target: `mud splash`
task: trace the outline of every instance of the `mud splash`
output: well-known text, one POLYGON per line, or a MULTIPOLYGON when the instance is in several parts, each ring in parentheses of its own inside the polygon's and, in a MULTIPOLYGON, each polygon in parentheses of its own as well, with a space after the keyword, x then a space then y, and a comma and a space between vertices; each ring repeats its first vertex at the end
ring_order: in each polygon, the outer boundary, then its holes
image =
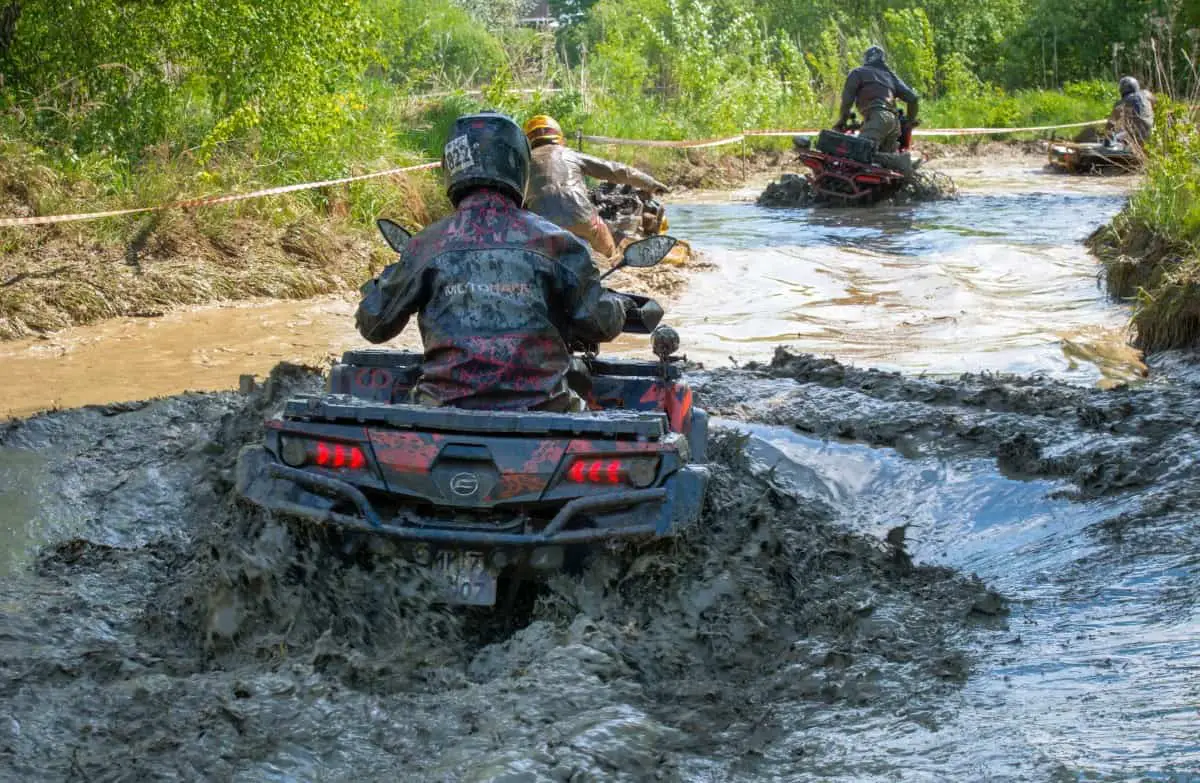
MULTIPOLYGON (((920 724, 933 719, 942 700, 960 690, 972 667, 972 626, 995 624, 1004 602, 980 584, 938 567, 916 567, 872 538, 840 530, 829 503, 791 491, 743 455, 744 440, 732 433, 716 438, 716 488, 701 525, 673 547, 601 555, 581 577, 561 577, 530 607, 525 628, 498 636, 477 618, 430 607, 421 596, 422 575, 389 561, 345 561, 320 540, 238 507, 229 497, 231 457, 287 392, 318 383, 308 372, 285 368, 256 396, 192 395, 152 403, 54 413, 8 427, 0 446, 43 458, 42 483, 63 485, 63 494, 44 497, 40 513, 53 518, 87 512, 36 556, 31 572, 4 581, 0 606, 0 777, 28 780, 107 779, 348 780, 401 776, 425 780, 529 781, 763 779, 826 779, 832 768, 807 736, 811 728, 870 715, 920 724)), ((881 755, 866 754, 857 769, 900 770, 881 755)))

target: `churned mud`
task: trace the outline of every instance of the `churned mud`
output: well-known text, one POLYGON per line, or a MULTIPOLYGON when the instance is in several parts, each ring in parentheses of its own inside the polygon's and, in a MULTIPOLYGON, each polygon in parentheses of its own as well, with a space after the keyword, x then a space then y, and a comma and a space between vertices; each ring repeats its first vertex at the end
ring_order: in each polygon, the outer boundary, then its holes
POLYGON ((1003 600, 978 582, 942 568, 913 566, 903 548, 841 529, 827 504, 788 489, 745 457, 742 436, 728 432, 716 438, 715 483, 701 524, 671 546, 600 554, 582 576, 562 576, 525 608, 516 631, 488 618, 429 605, 420 571, 384 558, 344 559, 318 531, 286 525, 239 506, 230 495, 232 458, 286 394, 318 384, 310 371, 281 366, 255 395, 209 394, 48 414, 10 425, 0 439, 0 455, 24 454, 38 464, 6 496, 23 497, 49 543, 3 581, 0 612, 0 778, 26 780, 366 780, 399 775, 410 779, 537 781, 772 779, 783 772, 767 750, 786 746, 792 779, 826 779, 820 749, 805 742, 806 728, 860 715, 901 716, 924 722, 971 675, 973 634, 994 634, 1006 611, 1003 600))

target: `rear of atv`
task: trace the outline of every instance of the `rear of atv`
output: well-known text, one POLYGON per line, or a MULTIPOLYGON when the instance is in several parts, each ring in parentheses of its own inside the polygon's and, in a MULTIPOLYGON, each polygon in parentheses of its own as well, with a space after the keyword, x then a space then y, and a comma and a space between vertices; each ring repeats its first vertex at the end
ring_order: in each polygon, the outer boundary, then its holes
POLYGON ((532 578, 553 573, 594 546, 666 539, 698 520, 709 474, 705 462, 707 415, 691 405, 691 394, 672 365, 652 362, 592 362, 589 414, 522 413, 419 407, 404 402, 417 374, 420 356, 389 351, 349 352, 331 373, 329 395, 291 399, 280 417, 268 422, 263 445, 246 448, 238 460, 238 488, 245 500, 277 513, 298 517, 390 542, 397 554, 432 569, 449 603, 494 605, 501 575, 532 578))

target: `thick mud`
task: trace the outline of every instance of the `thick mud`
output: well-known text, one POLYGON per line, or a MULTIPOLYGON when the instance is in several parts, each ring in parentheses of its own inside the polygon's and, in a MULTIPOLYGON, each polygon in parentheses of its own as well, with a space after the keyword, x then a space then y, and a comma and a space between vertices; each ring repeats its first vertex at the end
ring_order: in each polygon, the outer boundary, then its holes
POLYGON ((701 525, 671 546, 600 554, 581 576, 560 576, 527 610, 515 632, 479 615, 428 605, 421 572, 387 559, 346 560, 316 531, 293 528, 240 507, 231 498, 229 469, 238 446, 257 437, 262 418, 290 391, 316 383, 307 371, 281 369, 266 390, 245 398, 221 393, 56 413, 11 425, 0 440, 0 454, 21 454, 38 463, 35 483, 23 482, 37 515, 29 521, 50 543, 0 586, 0 778, 27 780, 343 780, 382 779, 543 781, 828 779, 831 773, 889 777, 886 755, 864 754, 861 764, 831 766, 807 730, 871 714, 921 725, 935 719, 943 699, 960 689, 974 667, 975 636, 991 637, 1003 623, 1004 601, 980 583, 941 567, 913 566, 902 550, 840 528, 828 502, 787 488, 744 455, 744 438, 729 431, 717 438, 715 485, 701 525))

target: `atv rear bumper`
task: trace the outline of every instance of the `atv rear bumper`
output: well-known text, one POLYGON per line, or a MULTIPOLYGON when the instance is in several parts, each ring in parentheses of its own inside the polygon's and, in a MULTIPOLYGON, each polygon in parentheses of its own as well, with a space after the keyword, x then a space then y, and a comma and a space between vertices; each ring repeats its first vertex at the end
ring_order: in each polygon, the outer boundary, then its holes
MULTIPOLYGON (((529 533, 493 532, 484 530, 398 524, 384 520, 361 490, 340 479, 281 465, 262 446, 249 446, 240 453, 237 468, 237 490, 244 499, 269 510, 351 530, 385 536, 400 541, 429 543, 452 548, 505 547, 533 547, 587 543, 637 537, 669 537, 699 519, 709 474, 705 466, 687 465, 666 481, 663 487, 617 491, 568 501, 542 530, 529 533), (639 511, 648 506, 657 506, 657 513, 648 518, 644 513, 629 513, 629 523, 581 527, 572 525, 600 512, 639 511), (329 497, 355 506, 355 515, 333 511, 329 497)), ((620 520, 622 514, 606 516, 620 520)))

